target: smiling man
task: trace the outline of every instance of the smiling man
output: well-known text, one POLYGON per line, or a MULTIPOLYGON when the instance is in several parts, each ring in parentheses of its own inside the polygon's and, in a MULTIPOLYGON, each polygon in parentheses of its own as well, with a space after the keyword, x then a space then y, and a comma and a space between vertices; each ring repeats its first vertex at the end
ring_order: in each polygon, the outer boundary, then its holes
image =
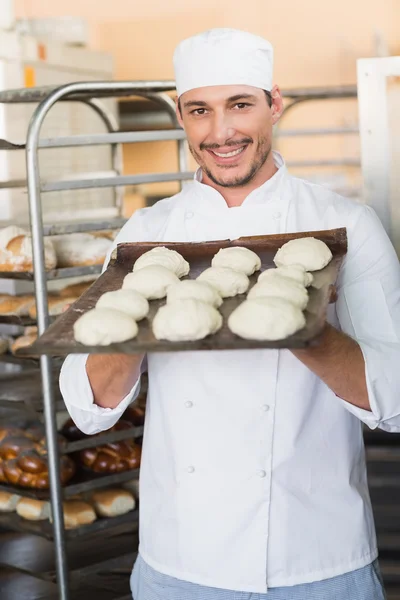
MULTIPOLYGON (((199 167, 193 184, 185 187, 181 193, 135 213, 114 242, 169 241, 189 242, 347 227, 348 252, 338 278, 336 303, 331 305, 320 345, 316 349, 157 353, 147 355, 149 386, 140 482, 140 547, 131 582, 134 600, 384 600, 377 561, 377 549, 365 468, 362 423, 391 432, 400 432, 400 270, 397 256, 377 217, 369 207, 350 201, 328 190, 290 176, 280 155, 272 151, 272 128, 282 115, 283 105, 279 88, 272 85, 273 50, 265 39, 240 31, 219 28, 185 40, 177 48, 174 59, 178 97, 177 113, 199 167)), ((112 426, 138 394, 144 355, 70 355, 62 368, 60 385, 70 415, 85 433, 93 434, 112 426)))

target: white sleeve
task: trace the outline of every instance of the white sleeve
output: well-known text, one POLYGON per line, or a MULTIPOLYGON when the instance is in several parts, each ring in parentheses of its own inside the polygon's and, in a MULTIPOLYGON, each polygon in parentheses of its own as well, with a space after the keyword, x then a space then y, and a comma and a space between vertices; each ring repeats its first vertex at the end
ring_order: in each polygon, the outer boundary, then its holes
POLYGON ((349 244, 348 253, 341 270, 338 282, 338 299, 336 305, 337 314, 342 330, 358 342, 364 357, 366 379, 371 411, 361 409, 343 400, 344 406, 372 429, 378 427, 389 432, 400 432, 400 269, 398 257, 383 227, 375 213, 370 207, 363 206, 360 217, 348 232, 349 244))
MULTIPOLYGON (((67 409, 72 419, 81 431, 91 435, 110 428, 118 421, 127 407, 137 396, 140 390, 140 378, 130 392, 115 409, 101 408, 95 404, 92 391, 86 369, 87 354, 70 354, 65 360, 60 373, 59 385, 67 409)), ((136 212, 120 231, 113 244, 104 262, 103 271, 107 268, 112 252, 119 242, 145 241, 146 235, 142 225, 142 216, 146 209, 136 212)))
POLYGON ((140 377, 128 394, 115 409, 98 407, 94 402, 93 395, 86 369, 86 362, 89 354, 82 355, 80 354, 71 354, 65 360, 61 370, 59 383, 61 392, 67 409, 72 419, 79 429, 84 433, 90 435, 109 429, 119 420, 129 404, 135 400, 139 393, 140 389, 140 377))

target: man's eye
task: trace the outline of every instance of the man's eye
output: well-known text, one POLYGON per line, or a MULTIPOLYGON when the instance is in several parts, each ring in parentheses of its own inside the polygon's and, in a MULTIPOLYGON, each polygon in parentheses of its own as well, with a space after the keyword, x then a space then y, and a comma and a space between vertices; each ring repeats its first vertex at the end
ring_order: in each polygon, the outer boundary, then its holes
POLYGON ((204 115, 206 113, 206 109, 204 108, 198 108, 200 109, 196 109, 192 111, 191 110, 191 114, 199 116, 204 115))
POLYGON ((252 105, 248 103, 237 103, 235 106, 235 108, 239 108, 237 109, 241 110, 250 106, 252 105))

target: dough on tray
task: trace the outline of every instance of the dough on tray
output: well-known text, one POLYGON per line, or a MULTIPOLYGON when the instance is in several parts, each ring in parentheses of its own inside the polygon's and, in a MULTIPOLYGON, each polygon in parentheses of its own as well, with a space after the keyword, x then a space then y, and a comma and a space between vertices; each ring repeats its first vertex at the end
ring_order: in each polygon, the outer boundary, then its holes
POLYGON ((301 265, 287 265, 282 267, 272 268, 268 269, 261 273, 258 278, 258 282, 266 280, 277 275, 285 277, 291 280, 293 280, 306 287, 309 287, 312 283, 314 278, 312 274, 307 272, 301 265))
POLYGON ((108 308, 95 308, 82 315, 74 324, 74 336, 76 341, 88 346, 103 346, 115 343, 123 342, 136 337, 138 331, 138 327, 134 319, 127 315, 119 311, 108 308))
POLYGON ((177 252, 162 246, 158 246, 143 254, 137 259, 132 270, 136 271, 145 267, 153 265, 159 265, 168 269, 174 273, 180 278, 188 274, 190 269, 189 263, 177 252))
POLYGON ((328 246, 323 242, 313 237, 304 237, 291 240, 283 245, 277 252, 274 259, 275 264, 279 267, 289 265, 301 265, 307 271, 316 271, 325 267, 332 260, 332 253, 328 246))
POLYGON ((304 327, 306 322, 303 314, 300 309, 290 302, 281 298, 270 297, 268 298, 256 298, 247 300, 237 307, 231 314, 228 319, 228 327, 235 334, 242 338, 263 341, 275 341, 284 339, 293 334, 304 327))
POLYGON ((202 282, 205 282, 214 287, 223 298, 232 297, 246 292, 249 286, 250 282, 248 278, 244 273, 225 267, 210 267, 200 274, 197 279, 202 282))
POLYGON ((163 266, 154 264, 139 269, 126 275, 123 282, 122 289, 130 289, 136 291, 149 300, 164 298, 166 296, 168 287, 173 284, 179 283, 179 277, 172 271, 163 266))
POLYGON ((167 291, 167 303, 170 304, 179 300, 187 298, 191 298, 196 299, 211 305, 217 308, 221 306, 222 302, 222 298, 216 289, 207 283, 202 281, 186 279, 170 286, 167 291))
POLYGON ((295 281, 282 276, 276 276, 266 280, 262 281, 256 284, 250 291, 248 295, 248 299, 253 299, 259 297, 273 297, 282 298, 296 305, 302 310, 307 306, 308 300, 308 294, 306 288, 295 281))
POLYGON ((187 298, 173 303, 162 306, 158 311, 153 321, 153 332, 157 340, 182 341, 192 341, 202 339, 209 335, 214 333, 219 330, 222 325, 222 316, 215 308, 208 304, 191 298, 187 298))
POLYGON ((256 253, 244 247, 227 247, 229 248, 220 249, 216 255, 213 258, 211 263, 213 267, 227 267, 245 274, 248 276, 260 269, 261 265, 261 260, 256 253))
POLYGON ((107 308, 117 310, 130 316, 136 321, 138 321, 146 317, 149 311, 149 304, 146 298, 134 290, 128 289, 118 289, 120 290, 111 291, 104 293, 97 302, 96 308, 107 308))

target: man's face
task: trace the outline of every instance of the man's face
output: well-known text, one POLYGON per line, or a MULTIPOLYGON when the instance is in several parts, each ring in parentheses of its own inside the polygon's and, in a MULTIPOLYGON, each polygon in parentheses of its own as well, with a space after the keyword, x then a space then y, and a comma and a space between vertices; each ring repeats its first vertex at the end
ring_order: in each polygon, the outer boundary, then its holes
POLYGON ((188 91, 181 96, 180 101, 181 115, 178 110, 178 117, 186 132, 190 149, 196 161, 208 177, 217 185, 224 187, 242 187, 252 181, 264 166, 271 151, 272 129, 274 123, 279 119, 282 100, 278 88, 273 89, 273 105, 270 109, 265 92, 261 89, 243 85, 233 86, 211 86, 188 91), (278 109, 275 103, 278 96, 278 109))

